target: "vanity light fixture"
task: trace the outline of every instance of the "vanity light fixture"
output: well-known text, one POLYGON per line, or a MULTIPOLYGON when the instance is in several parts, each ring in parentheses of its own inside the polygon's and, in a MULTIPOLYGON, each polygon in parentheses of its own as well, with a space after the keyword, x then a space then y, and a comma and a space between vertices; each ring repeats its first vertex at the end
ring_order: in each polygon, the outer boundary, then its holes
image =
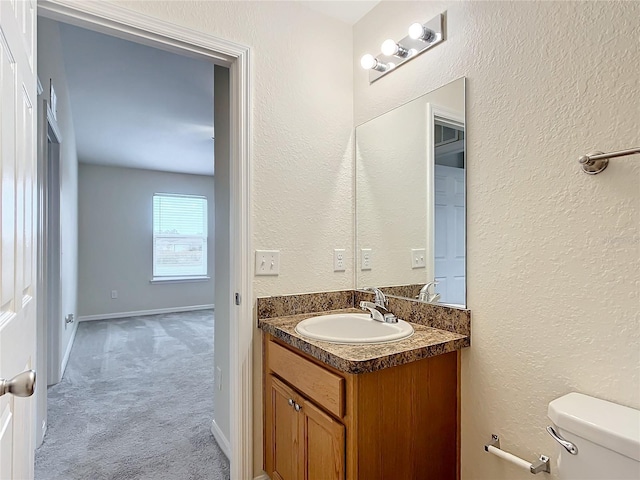
POLYGON ((416 57, 423 52, 444 41, 444 14, 439 14, 427 22, 423 23, 414 23, 409 28, 409 35, 398 41, 392 39, 388 39, 381 45, 381 54, 376 56, 369 54, 364 55, 361 59, 361 66, 365 69, 369 70, 369 82, 372 83, 408 61, 416 57))

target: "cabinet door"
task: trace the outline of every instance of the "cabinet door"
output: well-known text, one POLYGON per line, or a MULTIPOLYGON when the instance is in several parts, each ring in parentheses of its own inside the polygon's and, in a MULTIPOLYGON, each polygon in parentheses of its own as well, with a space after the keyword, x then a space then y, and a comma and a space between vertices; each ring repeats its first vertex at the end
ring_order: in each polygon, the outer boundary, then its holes
POLYGON ((271 448, 266 450, 269 457, 267 461, 267 471, 273 480, 297 480, 299 473, 299 453, 300 447, 298 438, 299 426, 299 415, 294 408, 296 396, 293 390, 288 387, 271 375, 268 376, 269 407, 267 411, 267 426, 270 437, 271 448))
POLYGON ((300 466, 300 478, 304 480, 345 480, 345 427, 341 424, 320 410, 309 401, 304 401, 300 410, 300 431, 299 435, 301 440, 300 455, 303 460, 300 466))

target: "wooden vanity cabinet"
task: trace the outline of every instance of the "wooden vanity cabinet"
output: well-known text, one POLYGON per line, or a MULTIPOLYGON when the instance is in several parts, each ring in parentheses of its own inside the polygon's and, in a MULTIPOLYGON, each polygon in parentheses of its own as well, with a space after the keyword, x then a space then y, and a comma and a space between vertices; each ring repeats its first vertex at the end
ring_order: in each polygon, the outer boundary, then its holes
POLYGON ((457 351, 369 373, 349 374, 337 370, 283 343, 269 334, 264 334, 264 468, 272 480, 375 480, 398 479, 459 480, 459 363, 457 351))
POLYGON ((265 421, 271 433, 270 457, 267 462, 272 480, 306 479, 313 480, 343 480, 345 472, 345 426, 329 416, 294 390, 288 387, 272 375, 268 375, 267 381, 270 407, 269 418, 265 421))

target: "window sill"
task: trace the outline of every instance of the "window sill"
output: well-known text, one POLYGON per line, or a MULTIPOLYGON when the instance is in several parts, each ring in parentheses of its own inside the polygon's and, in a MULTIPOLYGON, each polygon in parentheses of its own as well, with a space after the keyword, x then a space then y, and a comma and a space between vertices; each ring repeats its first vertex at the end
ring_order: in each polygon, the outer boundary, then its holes
POLYGON ((210 280, 211 276, 188 276, 184 277, 155 277, 148 281, 152 284, 180 283, 206 282, 206 281, 210 280))

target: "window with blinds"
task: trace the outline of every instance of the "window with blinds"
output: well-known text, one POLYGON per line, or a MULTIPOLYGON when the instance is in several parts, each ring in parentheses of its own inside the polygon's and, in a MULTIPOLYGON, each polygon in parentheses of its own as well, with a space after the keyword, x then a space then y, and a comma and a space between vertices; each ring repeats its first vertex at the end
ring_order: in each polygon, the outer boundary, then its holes
POLYGON ((200 196, 169 194, 153 194, 153 277, 194 277, 207 275, 207 198, 200 196))

